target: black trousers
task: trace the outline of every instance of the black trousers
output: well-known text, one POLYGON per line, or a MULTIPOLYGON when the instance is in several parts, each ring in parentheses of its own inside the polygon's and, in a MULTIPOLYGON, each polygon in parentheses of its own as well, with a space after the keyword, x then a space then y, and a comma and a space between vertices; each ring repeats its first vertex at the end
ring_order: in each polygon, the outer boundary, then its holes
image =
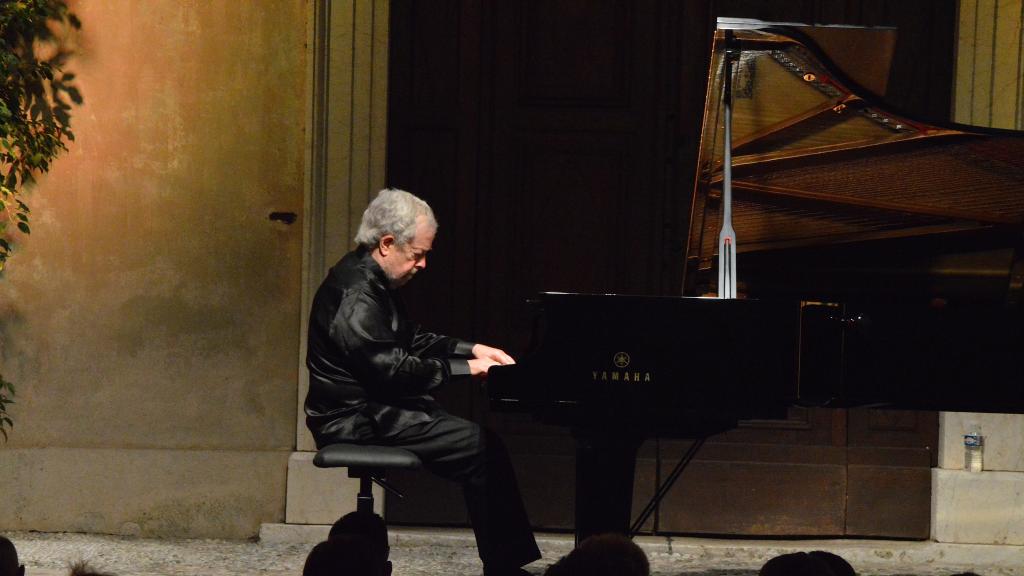
POLYGON ((465 500, 476 539, 479 555, 486 567, 519 567, 541 558, 522 500, 507 449, 496 434, 470 421, 442 412, 433 421, 415 424, 404 429, 366 442, 405 448, 418 456, 427 470, 439 476, 461 484, 465 500))

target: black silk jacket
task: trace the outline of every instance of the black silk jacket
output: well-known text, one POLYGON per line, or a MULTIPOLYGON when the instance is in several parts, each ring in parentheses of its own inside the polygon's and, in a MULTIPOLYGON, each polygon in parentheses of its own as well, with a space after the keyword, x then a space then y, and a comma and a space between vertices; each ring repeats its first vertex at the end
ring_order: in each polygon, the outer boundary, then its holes
POLYGON ((432 420, 440 408, 429 392, 455 377, 468 375, 473 343, 422 331, 408 320, 400 300, 388 287, 387 277, 369 251, 361 248, 346 255, 333 267, 315 295, 310 314, 306 363, 310 373, 309 389, 305 402, 306 423, 319 447, 334 442, 365 442, 395 433, 413 424, 432 420))

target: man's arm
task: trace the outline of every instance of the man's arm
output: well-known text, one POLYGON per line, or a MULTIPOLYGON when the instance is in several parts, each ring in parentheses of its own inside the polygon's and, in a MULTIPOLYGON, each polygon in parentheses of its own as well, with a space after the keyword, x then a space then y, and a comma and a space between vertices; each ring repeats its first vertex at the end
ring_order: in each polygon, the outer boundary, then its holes
POLYGON ((442 356, 448 359, 452 376, 469 374, 476 377, 486 377, 487 371, 493 365, 515 364, 514 359, 503 350, 482 344, 465 341, 424 331, 417 329, 413 345, 414 353, 420 356, 442 356))
POLYGON ((477 359, 483 359, 492 360, 495 364, 504 365, 515 364, 515 360, 503 350, 482 344, 475 344, 471 350, 473 357, 477 359))
POLYGON ((417 326, 413 339, 411 352, 415 355, 421 357, 449 358, 453 357, 460 358, 474 358, 472 351, 474 343, 422 330, 417 326))
MULTIPOLYGON (((372 295, 364 292, 356 292, 344 296, 330 327, 330 337, 343 352, 347 369, 366 386, 371 395, 386 398, 396 398, 421 395, 447 382, 453 373, 448 361, 437 358, 422 358, 413 354, 401 344, 396 333, 391 328, 390 317, 384 304, 372 295)), ((465 373, 470 373, 467 365, 465 373)))
POLYGON ((514 364, 514 359, 503 350, 483 344, 466 341, 420 330, 418 326, 413 340, 412 353, 421 357, 456 358, 490 360, 499 365, 514 364))

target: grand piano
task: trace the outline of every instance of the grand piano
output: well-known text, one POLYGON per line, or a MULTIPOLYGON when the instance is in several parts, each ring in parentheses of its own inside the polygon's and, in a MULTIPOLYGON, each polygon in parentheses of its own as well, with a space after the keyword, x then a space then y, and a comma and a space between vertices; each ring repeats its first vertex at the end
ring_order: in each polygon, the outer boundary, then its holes
POLYGON ((494 411, 530 411, 543 422, 569 427, 577 443, 576 539, 603 531, 628 532, 634 522, 630 505, 636 449, 647 436, 705 439, 746 419, 781 418, 792 405, 1024 413, 1024 303, 1024 135, 1015 132, 922 121, 880 104, 875 94, 884 93, 896 32, 890 29, 783 24, 720 18, 714 37, 681 297, 541 293, 536 299, 537 325, 532 352, 516 365, 492 368, 487 386, 494 411), (723 212, 729 213, 737 298, 722 298, 723 212))

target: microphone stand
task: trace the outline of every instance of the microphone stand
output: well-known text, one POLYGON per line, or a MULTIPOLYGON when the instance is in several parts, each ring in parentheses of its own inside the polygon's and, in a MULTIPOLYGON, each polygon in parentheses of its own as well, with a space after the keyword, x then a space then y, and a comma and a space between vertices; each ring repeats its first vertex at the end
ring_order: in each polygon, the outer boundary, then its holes
POLYGON ((722 196, 722 212, 723 222, 719 237, 718 290, 718 297, 722 299, 733 299, 737 298, 736 287, 736 250, 735 233, 732 226, 732 172, 731 168, 732 156, 732 87, 733 61, 739 54, 732 31, 725 30, 726 38, 724 57, 723 100, 725 121, 722 196))

